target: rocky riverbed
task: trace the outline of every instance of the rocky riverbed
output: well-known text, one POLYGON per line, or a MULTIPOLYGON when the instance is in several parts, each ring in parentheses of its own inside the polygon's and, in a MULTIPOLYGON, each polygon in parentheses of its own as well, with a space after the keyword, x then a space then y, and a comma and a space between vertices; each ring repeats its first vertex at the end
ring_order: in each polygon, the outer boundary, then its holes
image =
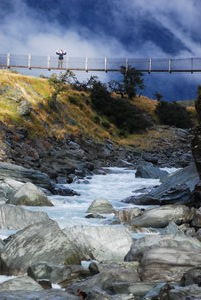
POLYGON ((129 299, 186 299, 192 297, 199 299, 201 292, 200 287, 201 265, 201 215, 194 189, 199 182, 199 177, 195 165, 190 165, 183 169, 159 169, 155 166, 150 164, 140 164, 136 171, 135 167, 123 168, 100 168, 98 174, 79 179, 70 184, 56 185, 46 174, 7 163, 0 163, 0 190, 1 194, 0 217, 0 225, 2 237, 0 241, 1 262, 0 267, 1 276, 0 293, 0 299, 120 299, 124 300, 129 299), (132 200, 141 198, 146 199, 146 206, 132 200), (68 195, 53 195, 59 190, 66 194, 71 191, 68 195), (185 185, 185 192, 181 198, 181 190, 185 185))
POLYGON ((69 135, 59 141, 49 137, 45 140, 28 138, 26 130, 18 128, 13 131, 0 124, 4 134, 0 148, 0 227, 1 231, 0 248, 0 299, 60 299, 124 300, 131 299, 137 300, 146 299, 184 299, 189 296, 197 298, 200 292, 201 260, 200 254, 201 246, 201 224, 199 175, 193 162, 190 143, 192 136, 192 131, 161 126, 156 128, 160 137, 151 149, 142 149, 132 146, 120 146, 109 140, 99 142, 86 137, 69 135), (169 133, 170 138, 162 137, 165 131, 169 133))

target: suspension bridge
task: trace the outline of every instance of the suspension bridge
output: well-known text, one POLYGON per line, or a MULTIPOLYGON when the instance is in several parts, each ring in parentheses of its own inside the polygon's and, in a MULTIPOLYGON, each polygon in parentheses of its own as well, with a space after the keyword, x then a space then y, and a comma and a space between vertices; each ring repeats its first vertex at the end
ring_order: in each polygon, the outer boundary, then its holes
POLYGON ((88 71, 99 72, 120 72, 122 65, 127 69, 129 67, 133 67, 137 70, 150 73, 153 72, 167 72, 171 73, 175 72, 188 72, 192 73, 197 72, 201 72, 201 58, 191 57, 193 58, 137 58, 106 58, 108 57, 101 58, 79 57, 65 57, 61 63, 59 64, 57 56, 40 56, 28 54, 24 55, 13 54, 7 53, 9 54, 0 54, 0 69, 8 68, 16 69, 21 68, 29 69, 54 70, 62 70, 83 71, 90 72, 88 71))

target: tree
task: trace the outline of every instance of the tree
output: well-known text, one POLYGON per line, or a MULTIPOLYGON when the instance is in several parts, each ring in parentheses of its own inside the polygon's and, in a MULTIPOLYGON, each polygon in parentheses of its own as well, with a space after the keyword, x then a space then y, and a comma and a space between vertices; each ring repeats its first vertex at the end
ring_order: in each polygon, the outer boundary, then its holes
POLYGON ((88 81, 86 81, 81 82, 77 80, 73 83, 72 87, 74 87, 72 88, 78 91, 87 91, 91 90, 92 87, 95 81, 97 81, 98 77, 96 76, 92 76, 88 79, 86 80, 88 81))
POLYGON ((67 89, 67 85, 71 85, 72 86, 76 81, 77 80, 75 75, 72 71, 68 70, 64 73, 61 73, 58 77, 56 74, 52 74, 48 80, 49 84, 52 89, 52 92, 48 100, 49 100, 49 105, 52 109, 56 109, 56 104, 58 95, 62 92, 67 89))
POLYGON ((136 97, 137 91, 139 89, 144 89, 144 85, 143 80, 142 78, 143 74, 134 68, 129 66, 127 68, 123 66, 121 68, 121 73, 123 76, 123 85, 125 93, 126 95, 127 93, 128 98, 131 99, 134 97, 136 97))
POLYGON ((119 81, 114 80, 110 81, 108 85, 111 91, 116 92, 114 93, 120 94, 122 98, 125 97, 126 94, 128 98, 131 99, 134 97, 136 97, 138 89, 144 89, 144 85, 143 80, 142 78, 143 74, 134 68, 129 66, 127 68, 123 66, 121 68, 121 74, 123 77, 123 79, 119 81))

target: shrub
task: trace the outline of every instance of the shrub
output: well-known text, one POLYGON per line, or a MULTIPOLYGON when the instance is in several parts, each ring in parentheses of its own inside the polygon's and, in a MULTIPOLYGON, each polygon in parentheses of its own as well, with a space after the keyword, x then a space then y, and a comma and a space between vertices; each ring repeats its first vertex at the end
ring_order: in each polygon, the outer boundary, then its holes
POLYGON ((156 109, 156 113, 158 116, 161 123, 166 125, 173 126, 180 128, 188 128, 192 127, 192 122, 190 114, 186 109, 186 108, 182 106, 175 102, 171 103, 163 101, 160 101, 157 106, 156 109))
POLYGON ((113 98, 108 91, 106 85, 98 81, 93 84, 93 87, 91 91, 91 95, 92 103, 95 109, 100 113, 108 117, 109 120, 115 124, 118 128, 123 130, 129 133, 139 130, 147 128, 153 124, 151 117, 146 113, 135 106, 125 99, 113 98))

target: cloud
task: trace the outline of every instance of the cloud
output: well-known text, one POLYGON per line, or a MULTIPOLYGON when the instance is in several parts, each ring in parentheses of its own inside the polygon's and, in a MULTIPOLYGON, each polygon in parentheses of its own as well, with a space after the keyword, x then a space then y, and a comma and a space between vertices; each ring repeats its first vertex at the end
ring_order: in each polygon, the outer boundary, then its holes
MULTIPOLYGON (((69 56, 80 57, 157 57, 169 57, 171 48, 174 47, 174 57, 188 57, 194 55, 201 56, 201 51, 199 33, 201 25, 201 3, 197 0, 176 0, 172 1, 162 0, 78 0, 67 0, 73 7, 68 9, 61 22, 60 17, 62 9, 66 9, 66 1, 58 0, 58 6, 52 10, 45 11, 35 5, 35 8, 28 4, 33 1, 17 0, 0 0, 0 53, 5 53, 9 52, 18 54, 54 55, 57 48, 63 48, 67 51, 69 56), (93 14, 87 10, 91 5, 94 9, 93 14), (69 16, 73 11, 73 17, 69 16), (60 7, 59 3, 64 6, 60 7), (83 7, 87 8, 83 11, 83 7)), ((184 75, 180 75, 176 77, 166 75, 171 86, 169 94, 173 95, 174 85, 178 91, 178 82, 187 82, 194 85, 199 81, 199 76, 196 75, 191 77, 184 75)), ((168 95, 165 76, 155 75, 148 80, 149 86, 158 82, 161 86, 162 90, 168 95)), ((39 0, 41 6, 46 0, 39 0)), ((51 1, 46 2, 50 5, 51 1)), ((195 93, 191 90, 192 95, 195 93)))
POLYGON ((182 51, 176 56, 195 55, 201 55, 201 42, 200 37, 201 15, 201 2, 197 0, 176 0, 172 1, 162 0, 152 0, 151 2, 147 0, 138 0, 132 1, 126 0, 122 0, 121 4, 130 14, 130 15, 137 11, 140 12, 142 18, 153 18, 168 30, 186 46, 191 51, 182 51))

